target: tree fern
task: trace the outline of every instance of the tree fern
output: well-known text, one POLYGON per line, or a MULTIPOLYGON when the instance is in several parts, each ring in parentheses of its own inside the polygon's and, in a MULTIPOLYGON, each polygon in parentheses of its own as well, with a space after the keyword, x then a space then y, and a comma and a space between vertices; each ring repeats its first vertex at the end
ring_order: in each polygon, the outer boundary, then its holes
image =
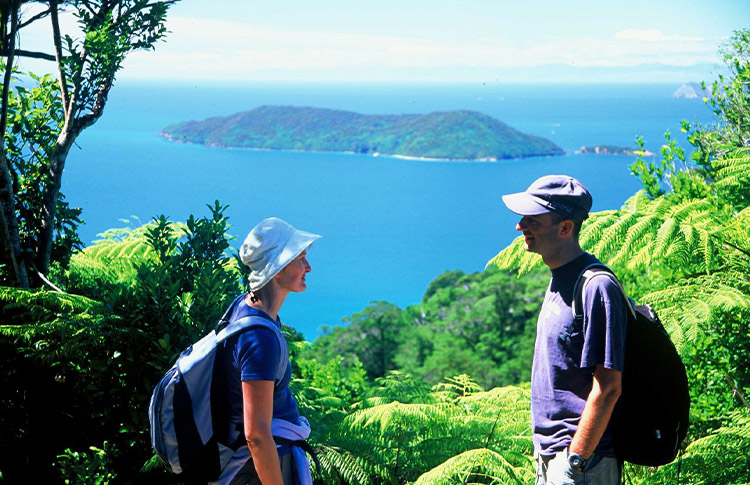
POLYGON ((605 212, 592 213, 582 228, 580 235, 580 240, 581 244, 587 247, 593 245, 595 241, 601 240, 603 232, 617 220, 618 216, 616 211, 603 211, 605 212))
POLYGON ((746 148, 742 148, 728 153, 723 157, 713 161, 712 165, 714 170, 714 183, 719 188, 737 188, 746 190, 750 182, 750 149, 746 148))
POLYGON ((327 483, 340 483, 369 485, 373 483, 373 476, 382 476, 386 474, 384 469, 373 470, 372 468, 365 468, 360 460, 355 457, 352 453, 337 447, 323 444, 316 446, 316 451, 321 465, 322 477, 327 483))
POLYGON ((677 483, 679 475, 679 483, 702 484, 708 485, 717 484, 750 484, 750 477, 747 473, 750 469, 750 459, 747 450, 750 445, 750 417, 747 410, 733 412, 729 417, 729 424, 720 428, 716 432, 695 441, 688 446, 683 456, 674 462, 645 477, 640 483, 647 484, 677 483))
POLYGON ((657 310, 675 344, 678 348, 685 344, 686 339, 691 342, 704 335, 717 312, 735 312, 741 309, 750 308, 750 294, 747 290, 749 285, 746 273, 723 273, 715 275, 707 275, 688 280, 683 279, 671 287, 644 295, 643 301, 653 305, 657 310))
POLYGON ((522 236, 519 236, 506 248, 488 262, 486 266, 495 265, 502 270, 517 270, 519 275, 529 271, 542 263, 541 257, 536 254, 527 252, 524 248, 524 240, 522 236))
POLYGON ((414 485, 423 485, 434 484, 438 485, 459 484, 525 484, 533 482, 535 476, 532 466, 519 467, 508 462, 503 455, 495 451, 487 449, 472 449, 451 458, 439 466, 420 476, 414 485))
MULTIPOLYGON (((660 219, 655 215, 641 217, 632 227, 628 232, 620 249, 611 260, 615 262, 626 260, 630 260, 632 256, 632 248, 637 247, 646 247, 652 238, 654 233, 660 223, 660 219)), ((588 241, 583 241, 584 247, 588 247, 592 244, 588 241)), ((615 219, 615 216, 609 219, 615 219)))
POLYGON ((445 473, 472 474, 486 465, 490 484, 494 479, 499 483, 508 476, 524 477, 533 469, 530 458, 532 447, 529 426, 529 394, 527 390, 511 387, 483 391, 466 376, 457 376, 435 386, 431 393, 411 396, 405 393, 397 400, 374 406, 365 406, 353 412, 321 439, 331 448, 322 451, 330 456, 330 462, 350 468, 337 470, 338 476, 352 475, 357 470, 363 470, 375 477, 376 482, 403 483, 415 480, 429 470, 436 469, 435 474, 445 473), (485 464, 481 458, 488 449, 498 458, 492 466, 485 464), (470 450, 486 450, 481 453, 469 455, 473 460, 449 460, 470 450), (421 402, 401 402, 416 399, 421 402))
POLYGON ((99 314, 106 313, 106 307, 101 303, 82 296, 39 290, 27 290, 9 287, 0 287, 0 303, 2 307, 3 322, 5 327, 48 321, 64 314, 99 314))

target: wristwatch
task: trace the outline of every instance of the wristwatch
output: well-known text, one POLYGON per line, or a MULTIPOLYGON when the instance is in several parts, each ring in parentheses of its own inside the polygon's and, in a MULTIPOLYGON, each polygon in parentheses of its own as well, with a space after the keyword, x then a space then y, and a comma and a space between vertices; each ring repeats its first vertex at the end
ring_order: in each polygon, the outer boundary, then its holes
POLYGON ((585 467, 588 462, 588 460, 584 458, 580 455, 568 451, 568 461, 571 467, 579 472, 583 472, 585 467))

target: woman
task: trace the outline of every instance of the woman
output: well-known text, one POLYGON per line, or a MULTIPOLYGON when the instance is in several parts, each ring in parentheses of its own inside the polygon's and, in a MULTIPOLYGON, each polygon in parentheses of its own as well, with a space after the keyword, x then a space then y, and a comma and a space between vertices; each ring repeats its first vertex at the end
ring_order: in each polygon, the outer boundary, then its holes
POLYGON ((287 345, 280 332, 279 312, 288 294, 306 290, 306 274, 312 270, 306 258, 307 248, 321 236, 298 230, 277 217, 264 220, 251 230, 240 249, 241 260, 249 269, 249 292, 236 302, 232 315, 232 320, 248 316, 260 316, 273 323, 270 327, 254 326, 226 340, 223 357, 227 371, 229 402, 230 434, 243 432, 247 445, 238 449, 216 483, 237 485, 241 484, 286 485, 311 483, 309 467, 305 453, 294 441, 304 440, 310 432, 308 421, 299 415, 296 402, 288 387, 291 376, 287 345))

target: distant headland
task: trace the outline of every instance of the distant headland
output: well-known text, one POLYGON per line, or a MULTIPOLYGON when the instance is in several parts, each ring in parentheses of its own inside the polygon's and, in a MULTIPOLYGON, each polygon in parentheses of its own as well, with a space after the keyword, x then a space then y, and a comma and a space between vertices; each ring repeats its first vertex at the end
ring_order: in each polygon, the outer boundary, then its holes
POLYGON ((642 156, 654 156, 655 154, 647 150, 643 150, 638 148, 630 148, 611 145, 597 145, 593 146, 583 146, 574 152, 578 154, 613 155, 642 156))
POLYGON ((200 121, 186 121, 165 127, 160 134, 171 141, 201 144, 208 146, 272 150, 288 150, 356 153, 436 160, 492 161, 527 157, 564 155, 564 151, 550 140, 521 132, 487 115, 471 111, 454 111, 415 115, 365 115, 352 112, 308 107, 280 106, 262 106, 252 110, 223 117, 215 117, 200 121))
POLYGON ((691 82, 683 85, 672 94, 672 98, 692 99, 705 98, 708 94, 708 90, 703 87, 700 83, 691 82))

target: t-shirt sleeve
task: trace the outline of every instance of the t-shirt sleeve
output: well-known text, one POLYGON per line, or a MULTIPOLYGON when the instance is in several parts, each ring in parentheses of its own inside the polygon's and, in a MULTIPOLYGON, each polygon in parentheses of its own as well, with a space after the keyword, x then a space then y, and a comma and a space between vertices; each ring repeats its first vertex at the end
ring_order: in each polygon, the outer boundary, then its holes
POLYGON ((581 362, 581 368, 592 368, 600 364, 609 369, 622 371, 624 367, 624 354, 628 307, 625 302, 622 292, 616 283, 610 278, 604 275, 600 275, 588 280, 585 289, 586 293, 584 297, 584 343, 581 362))
POLYGON ((260 327, 250 329, 240 334, 236 350, 236 358, 240 371, 241 381, 256 381, 261 380, 276 381, 277 369, 280 358, 281 351, 278 338, 272 330, 260 327))

